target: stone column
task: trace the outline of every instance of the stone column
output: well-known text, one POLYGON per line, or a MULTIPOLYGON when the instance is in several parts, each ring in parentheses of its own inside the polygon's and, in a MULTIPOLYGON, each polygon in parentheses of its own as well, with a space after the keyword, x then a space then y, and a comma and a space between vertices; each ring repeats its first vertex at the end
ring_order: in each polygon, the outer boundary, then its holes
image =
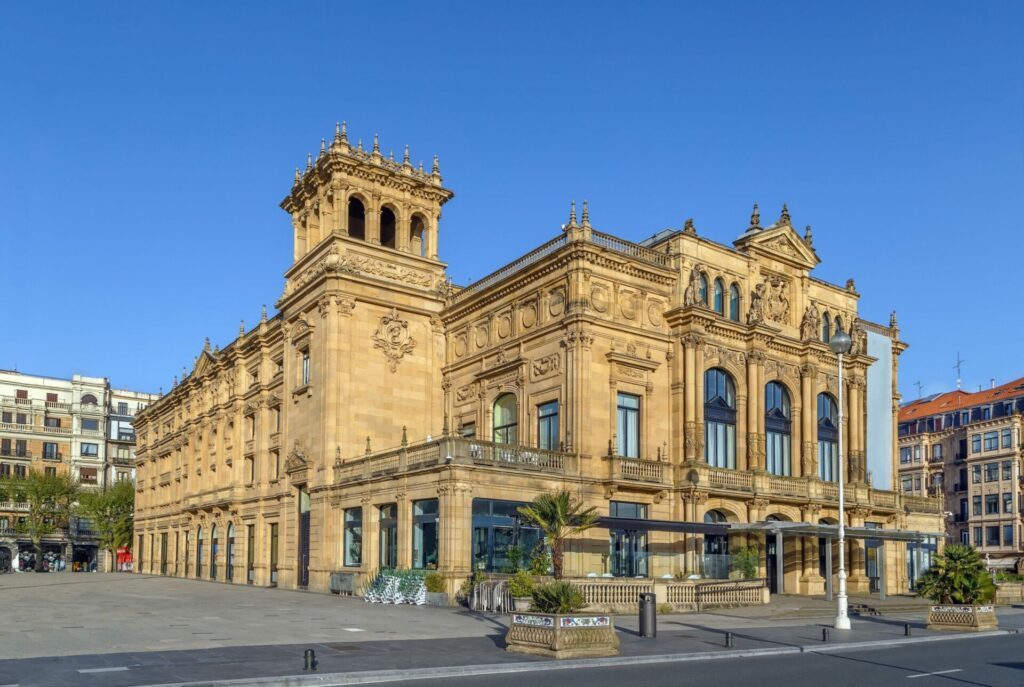
POLYGON ((440 571, 449 581, 450 593, 459 587, 460 581, 472 574, 472 490, 471 485, 455 481, 451 476, 438 488, 440 514, 439 553, 438 566, 440 571))
POLYGON ((397 545, 398 549, 397 556, 398 567, 407 569, 412 567, 412 532, 413 522, 411 501, 405 493, 400 492, 396 495, 397 511, 397 545))
POLYGON ((759 452, 758 429, 761 421, 760 414, 761 401, 757 393, 758 388, 758 366, 760 353, 752 352, 747 355, 747 378, 746 382, 747 396, 747 420, 746 424, 747 444, 747 464, 749 470, 762 470, 763 466, 760 462, 759 452))
POLYGON ((698 459, 696 448, 697 444, 696 435, 696 355, 699 336, 692 334, 688 334, 681 337, 684 348, 683 356, 684 380, 684 413, 684 461, 693 461, 698 459))
POLYGON ((677 354, 677 341, 672 339, 666 358, 669 369, 669 406, 671 414, 669 438, 669 457, 665 458, 671 463, 676 464, 681 463, 684 457, 685 435, 685 377, 684 373, 685 363, 684 357, 677 354))
POLYGON ((801 411, 802 438, 801 461, 802 471, 805 476, 816 477, 817 473, 816 433, 817 407, 814 386, 816 374, 816 368, 812 365, 806 364, 800 367, 801 379, 801 411))
POLYGON ((372 199, 370 206, 365 208, 365 222, 364 220, 366 242, 375 245, 380 245, 380 219, 381 205, 379 196, 375 195, 372 199))

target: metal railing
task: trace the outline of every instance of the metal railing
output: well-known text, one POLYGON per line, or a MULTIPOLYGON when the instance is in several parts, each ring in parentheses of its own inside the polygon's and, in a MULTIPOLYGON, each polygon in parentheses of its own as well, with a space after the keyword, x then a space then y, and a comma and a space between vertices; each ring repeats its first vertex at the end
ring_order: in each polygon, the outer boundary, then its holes
POLYGON ((460 290, 453 299, 456 303, 486 289, 495 283, 512 275, 526 268, 563 247, 569 243, 568 237, 563 234, 548 242, 492 273, 460 290))
POLYGON ((591 231, 592 239, 594 244, 662 267, 671 267, 671 256, 608 234, 596 231, 591 231))

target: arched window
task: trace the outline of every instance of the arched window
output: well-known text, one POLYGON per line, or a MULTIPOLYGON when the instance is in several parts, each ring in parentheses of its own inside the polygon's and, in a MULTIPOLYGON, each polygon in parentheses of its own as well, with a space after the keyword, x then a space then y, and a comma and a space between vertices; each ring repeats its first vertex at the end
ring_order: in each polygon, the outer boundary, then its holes
POLYGON ((729 319, 738 322, 740 319, 740 299, 739 288, 736 283, 731 283, 729 290, 729 319))
POLYGON ((383 207, 380 213, 380 241, 382 246, 388 247, 393 249, 397 247, 396 243, 397 231, 397 220, 393 211, 387 207, 383 207))
POLYGON ((704 389, 705 458, 708 464, 717 467, 735 469, 736 398, 734 382, 728 373, 718 368, 710 368, 705 372, 704 389))
POLYGON ((820 393, 817 398, 818 438, 818 472, 821 479, 828 481, 838 481, 838 415, 836 401, 829 393, 820 393))
POLYGON ((357 198, 350 198, 348 204, 348 233, 350 237, 361 240, 365 240, 365 208, 362 202, 357 198))
POLYGON ((698 297, 700 303, 706 307, 708 306, 708 279, 706 274, 702 273, 699 278, 698 297))
POLYGON ((518 444, 518 406, 516 396, 510 392, 500 396, 495 400, 493 408, 493 441, 502 444, 518 444))
POLYGON ((841 316, 836 315, 834 322, 834 332, 838 333, 840 331, 844 331, 843 325, 843 321, 841 316))
POLYGON ((426 256, 426 243, 425 238, 426 228, 426 224, 422 216, 417 214, 412 217, 410 225, 410 242, 411 252, 422 257, 426 256))
POLYGON ((716 313, 725 315, 725 305, 724 301, 725 297, 725 289, 723 281, 719 278, 715 278, 713 285, 713 307, 716 313))
POLYGON ((90 394, 86 394, 81 397, 81 404, 86 405, 97 405, 98 403, 97 399, 94 395, 90 394))
POLYGON ((217 566, 218 544, 217 538, 218 536, 218 529, 216 525, 212 525, 211 530, 210 553, 210 579, 217 580, 217 566))
MULTIPOLYGON (((727 535, 717 534, 709 534, 704 536, 705 544, 703 567, 703 573, 705 577, 713 579, 727 579, 729 572, 729 541, 727 535)), ((704 517, 704 522, 708 524, 723 524, 729 521, 723 511, 715 510, 709 510, 704 517)))
POLYGON ((822 327, 821 338, 824 343, 829 343, 831 336, 831 320, 829 315, 827 312, 823 314, 822 321, 822 327))
POLYGON ((791 456, 791 407, 789 394, 785 387, 776 381, 768 383, 765 388, 766 470, 771 474, 787 476, 792 475, 791 456))

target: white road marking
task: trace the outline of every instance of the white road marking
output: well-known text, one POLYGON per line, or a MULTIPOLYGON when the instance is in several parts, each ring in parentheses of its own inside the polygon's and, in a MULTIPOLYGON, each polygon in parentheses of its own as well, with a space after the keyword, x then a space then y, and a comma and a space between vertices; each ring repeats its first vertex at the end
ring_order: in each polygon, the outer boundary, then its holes
POLYGON ((909 679, 924 677, 929 676, 940 675, 958 672, 962 672, 962 669, 947 669, 949 670, 938 671, 911 675, 905 676, 909 679))
POLYGON ((350 632, 360 632, 364 631, 363 629, 359 628, 341 628, 344 630, 350 632))
POLYGON ((83 673, 97 673, 112 672, 127 671, 129 667, 108 667, 106 668, 100 668, 80 669, 76 672, 83 673))

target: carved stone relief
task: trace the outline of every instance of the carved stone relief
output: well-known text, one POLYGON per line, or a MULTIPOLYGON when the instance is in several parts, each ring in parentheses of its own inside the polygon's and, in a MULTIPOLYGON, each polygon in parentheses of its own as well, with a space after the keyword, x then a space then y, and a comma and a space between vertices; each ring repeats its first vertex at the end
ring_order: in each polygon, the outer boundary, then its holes
POLYGON ((531 366, 531 379, 535 380, 559 373, 561 370, 561 356, 558 352, 533 360, 531 366))
POLYGON ((397 310, 393 307, 390 312, 382 317, 379 326, 372 336, 374 347, 382 351, 387 359, 390 371, 395 372, 398 364, 405 355, 411 353, 417 344, 416 340, 410 335, 408 322, 401 319, 397 310))
POLYGON ((565 305, 565 293, 564 288, 559 287, 551 291, 549 297, 549 302, 548 306, 550 315, 555 317, 559 316, 563 313, 565 305))
POLYGON ((629 320, 634 320, 637 315, 637 296, 630 292, 624 292, 620 294, 619 303, 620 312, 625 319, 629 320))
POLYGON ((467 347, 467 335, 464 331, 459 333, 454 337, 453 344, 453 352, 456 357, 459 358, 463 357, 466 353, 467 347))
POLYGON ((648 304, 647 311, 648 319, 653 326, 660 326, 663 320, 662 315, 664 305, 659 301, 653 300, 648 304))
POLYGON ((511 313, 504 313, 498 316, 496 326, 498 338, 503 339, 507 338, 511 332, 511 313))
POLYGON ((531 328, 536 324, 537 318, 537 305, 536 300, 523 305, 521 311, 521 321, 524 328, 527 329, 531 328))
POLYGON ((591 304, 595 311, 602 314, 608 312, 610 297, 607 287, 601 284, 593 284, 591 291, 591 304))

